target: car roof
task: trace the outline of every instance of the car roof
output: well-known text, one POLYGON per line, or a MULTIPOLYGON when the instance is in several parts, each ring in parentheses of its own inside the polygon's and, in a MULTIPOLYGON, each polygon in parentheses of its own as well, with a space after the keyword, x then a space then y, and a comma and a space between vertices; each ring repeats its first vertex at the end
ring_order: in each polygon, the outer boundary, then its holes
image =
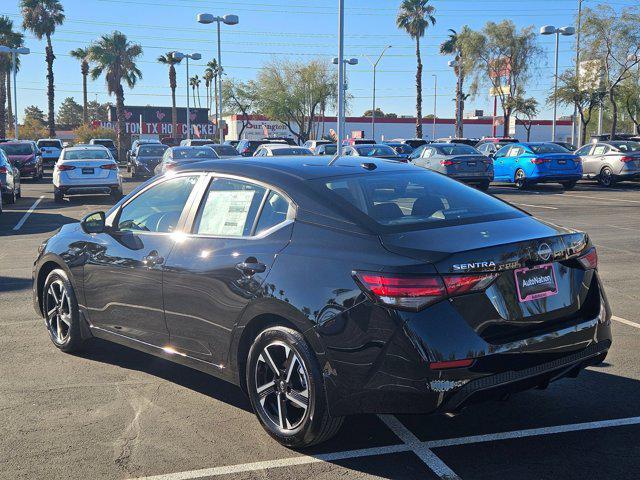
POLYGON ((372 157, 363 162, 361 158, 355 159, 351 157, 341 157, 330 166, 328 160, 320 160, 314 156, 294 156, 281 157, 245 157, 220 160, 205 160, 179 167, 179 171, 213 171, 223 173, 232 173, 261 179, 269 183, 269 177, 278 178, 292 177, 302 180, 309 180, 319 178, 361 174, 368 171, 381 172, 388 172, 401 171, 407 168, 415 168, 417 172, 423 170, 419 167, 415 167, 395 161, 372 157), (363 163, 370 165, 375 165, 375 169, 361 167, 363 163))
POLYGON ((67 151, 86 150, 90 150, 105 149, 107 148, 102 145, 75 145, 77 146, 69 147, 65 147, 65 150, 67 151))

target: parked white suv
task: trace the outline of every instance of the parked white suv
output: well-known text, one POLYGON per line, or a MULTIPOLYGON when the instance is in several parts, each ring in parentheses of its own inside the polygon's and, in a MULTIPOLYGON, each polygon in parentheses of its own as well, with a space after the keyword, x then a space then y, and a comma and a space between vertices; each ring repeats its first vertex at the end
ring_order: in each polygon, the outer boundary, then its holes
POLYGON ((96 145, 85 146, 64 148, 56 165, 53 172, 54 198, 56 202, 61 202, 65 195, 96 193, 111 194, 117 201, 123 196, 122 179, 117 163, 107 148, 96 145))

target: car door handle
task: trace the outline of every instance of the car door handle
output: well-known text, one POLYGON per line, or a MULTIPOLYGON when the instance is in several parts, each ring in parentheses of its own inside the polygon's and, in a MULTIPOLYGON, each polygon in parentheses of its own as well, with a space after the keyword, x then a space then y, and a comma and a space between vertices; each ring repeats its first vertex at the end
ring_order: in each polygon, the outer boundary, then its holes
POLYGON ((246 259, 249 260, 254 260, 252 261, 247 261, 239 263, 236 266, 238 269, 247 275, 251 276, 257 273, 262 273, 266 271, 266 265, 254 259, 246 259))
POLYGON ((164 263, 164 258, 161 256, 159 254, 156 250, 152 250, 148 255, 143 258, 143 262, 146 266, 150 267, 164 263))

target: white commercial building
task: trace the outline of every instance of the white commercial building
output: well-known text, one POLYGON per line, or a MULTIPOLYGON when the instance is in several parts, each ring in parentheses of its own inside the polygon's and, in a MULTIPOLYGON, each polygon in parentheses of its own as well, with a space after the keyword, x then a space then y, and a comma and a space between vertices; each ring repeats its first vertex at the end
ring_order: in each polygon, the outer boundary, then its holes
MULTIPOLYGON (((263 116, 257 115, 244 116, 240 115, 233 115, 225 118, 227 125, 227 139, 257 139, 281 136, 295 138, 287 126, 280 122, 270 120, 263 116)), ((386 141, 398 138, 415 138, 415 118, 377 118, 375 128, 377 141, 386 141)), ((435 137, 433 136, 434 126, 433 119, 424 119, 423 124, 423 138, 428 139, 449 137, 454 135, 454 120, 446 118, 437 118, 435 122, 435 137)), ((479 138, 493 136, 493 120, 490 118, 464 119, 464 136, 468 138, 479 138)), ((372 138, 372 125, 370 117, 346 117, 346 132, 349 137, 372 138)), ((551 141, 552 120, 533 120, 531 130, 530 141, 551 141)), ((337 130, 336 117, 317 117, 314 127, 314 138, 320 138, 330 135, 331 130, 337 130)), ((571 120, 558 120, 556 137, 556 141, 569 141, 571 136, 571 120)), ((518 122, 515 126, 515 132, 514 137, 524 141, 527 135, 525 126, 518 122)), ((496 125, 497 136, 503 136, 503 125, 496 125)))

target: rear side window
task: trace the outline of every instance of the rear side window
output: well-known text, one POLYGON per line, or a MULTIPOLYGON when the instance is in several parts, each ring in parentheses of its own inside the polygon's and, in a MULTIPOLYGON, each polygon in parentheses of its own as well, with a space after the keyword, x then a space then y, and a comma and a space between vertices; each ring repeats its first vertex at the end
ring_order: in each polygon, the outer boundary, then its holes
POLYGON ((330 194, 332 202, 339 198, 356 209, 365 223, 369 222, 382 228, 381 232, 418 229, 519 217, 525 215, 504 202, 434 172, 412 172, 357 175, 335 179, 320 179, 313 181, 330 194))
POLYGON ((285 221, 288 213, 289 205, 285 198, 276 192, 271 191, 269 194, 264 205, 257 223, 256 232, 257 235, 285 221))
POLYGON ((230 237, 238 237, 251 235, 256 216, 266 192, 265 188, 255 184, 238 180, 220 178, 212 181, 200 207, 193 229, 193 233, 207 235, 230 237))

